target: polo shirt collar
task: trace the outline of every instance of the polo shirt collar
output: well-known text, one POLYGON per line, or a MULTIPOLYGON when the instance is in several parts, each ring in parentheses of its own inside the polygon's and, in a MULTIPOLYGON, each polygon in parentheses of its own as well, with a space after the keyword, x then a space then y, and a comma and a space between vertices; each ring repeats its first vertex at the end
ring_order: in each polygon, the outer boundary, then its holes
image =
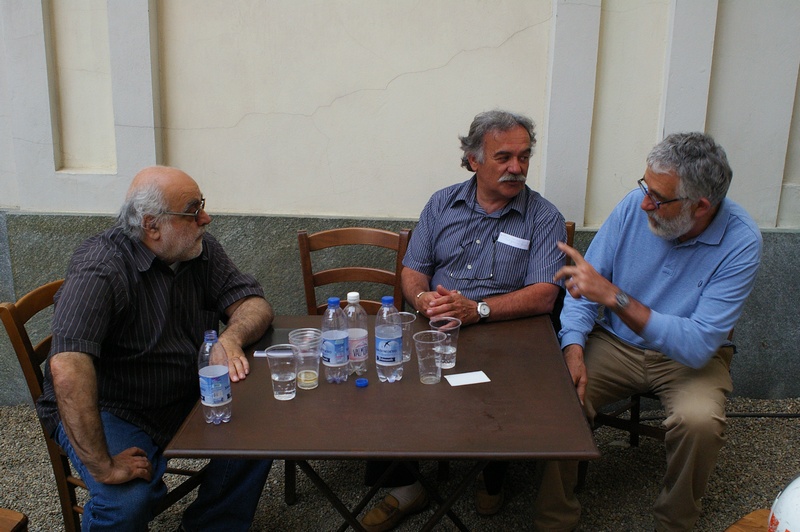
POLYGON ((722 199, 717 212, 708 227, 699 235, 681 244, 686 245, 690 245, 696 242, 702 243, 708 245, 718 245, 721 243, 728 225, 728 220, 731 213, 730 204, 726 197, 722 199))

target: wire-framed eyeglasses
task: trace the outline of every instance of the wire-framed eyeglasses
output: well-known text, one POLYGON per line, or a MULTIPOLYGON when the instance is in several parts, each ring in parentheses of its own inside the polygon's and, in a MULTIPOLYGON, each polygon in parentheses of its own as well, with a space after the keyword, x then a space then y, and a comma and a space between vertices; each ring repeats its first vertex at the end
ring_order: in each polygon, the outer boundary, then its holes
POLYGON ((644 181, 644 178, 642 178, 636 182, 643 194, 649 198, 651 202, 655 205, 656 209, 659 209, 661 205, 669 204, 670 203, 685 200, 690 198, 686 197, 681 197, 665 200, 660 201, 655 199, 650 193, 648 188, 644 181))
POLYGON ((193 212, 183 212, 165 211, 161 214, 192 217, 197 221, 201 211, 203 211, 205 207, 205 198, 201 196, 200 202, 197 209, 193 212))

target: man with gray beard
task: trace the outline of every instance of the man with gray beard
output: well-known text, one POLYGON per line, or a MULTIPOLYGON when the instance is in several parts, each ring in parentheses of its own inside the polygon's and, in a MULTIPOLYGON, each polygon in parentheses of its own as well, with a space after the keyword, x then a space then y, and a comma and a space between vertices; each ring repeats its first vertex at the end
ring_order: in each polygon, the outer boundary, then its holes
MULTIPOLYGON (((421 314, 429 318, 437 316, 456 316, 465 325, 551 313, 562 289, 562 283, 553 279, 566 258, 556 245, 566 240, 565 219, 554 206, 525 184, 531 155, 536 139, 531 118, 505 111, 495 110, 478 114, 472 122, 468 135, 460 138, 463 155, 461 165, 475 174, 470 179, 435 192, 423 210, 408 247, 401 276, 405 299, 421 314)), ((362 525, 370 532, 390 530, 406 515, 420 510, 427 505, 427 496, 421 485, 402 467, 389 485, 398 486, 362 519, 362 525)), ((491 462, 485 470, 476 495, 477 512, 483 515, 496 514, 503 502, 502 486, 507 462, 491 462)), ((367 484, 373 483, 379 476, 379 462, 370 462, 367 469, 367 484)))
MULTIPOLYGON (((667 467, 662 489, 653 507, 655 528, 660 532, 692 529, 701 511, 701 499, 725 438, 725 396, 733 389, 729 369, 734 348, 727 340, 754 285, 763 248, 759 228, 743 208, 726 197, 732 175, 724 150, 710 136, 699 133, 671 134, 651 150, 640 185, 620 202, 595 236, 584 258, 575 249, 559 244, 575 264, 561 269, 554 279, 563 280, 568 292, 561 318, 560 340, 566 362, 589 421, 603 406, 637 393, 656 392, 665 409, 667 467), (602 318, 596 319, 602 305, 602 318)), ((536 502, 536 530, 573 530, 579 522, 580 505, 574 493, 577 476, 577 462, 548 462, 536 502)))

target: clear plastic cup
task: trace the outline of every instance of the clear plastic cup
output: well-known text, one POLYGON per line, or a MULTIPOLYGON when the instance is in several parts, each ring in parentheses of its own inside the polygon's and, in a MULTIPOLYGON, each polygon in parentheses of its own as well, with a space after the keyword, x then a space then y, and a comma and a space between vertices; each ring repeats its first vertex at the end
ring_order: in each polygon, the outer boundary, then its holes
POLYGON ((319 379, 319 371, 321 348, 321 330, 313 328, 303 328, 290 331, 289 336, 289 342, 298 349, 297 387, 304 390, 310 390, 318 387, 319 379))

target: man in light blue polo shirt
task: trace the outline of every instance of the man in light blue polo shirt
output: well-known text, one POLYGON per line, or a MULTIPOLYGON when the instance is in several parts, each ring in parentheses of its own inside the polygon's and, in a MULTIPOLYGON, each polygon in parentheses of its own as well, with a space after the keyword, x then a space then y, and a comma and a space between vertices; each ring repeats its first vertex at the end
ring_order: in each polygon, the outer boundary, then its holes
MULTIPOLYGON (((560 245, 575 264, 561 269, 555 278, 564 280, 568 292, 561 318, 562 328, 559 336, 565 359, 590 421, 602 406, 639 392, 656 392, 665 408, 667 468, 662 489, 653 506, 657 531, 690 530, 700 515, 702 494, 725 439, 725 395, 732 390, 729 367, 734 348, 726 341, 754 284, 761 258, 762 238, 755 223, 742 207, 726 197, 732 175, 725 152, 710 136, 699 133, 672 134, 651 150, 639 188, 629 193, 616 207, 590 244, 584 259, 575 249, 560 245), (597 319, 599 307, 605 307, 601 318, 597 319)), ((536 502, 536 530, 572 530, 578 523, 581 508, 574 492, 578 465, 573 462, 550 462, 545 469, 545 477, 536 502)))

